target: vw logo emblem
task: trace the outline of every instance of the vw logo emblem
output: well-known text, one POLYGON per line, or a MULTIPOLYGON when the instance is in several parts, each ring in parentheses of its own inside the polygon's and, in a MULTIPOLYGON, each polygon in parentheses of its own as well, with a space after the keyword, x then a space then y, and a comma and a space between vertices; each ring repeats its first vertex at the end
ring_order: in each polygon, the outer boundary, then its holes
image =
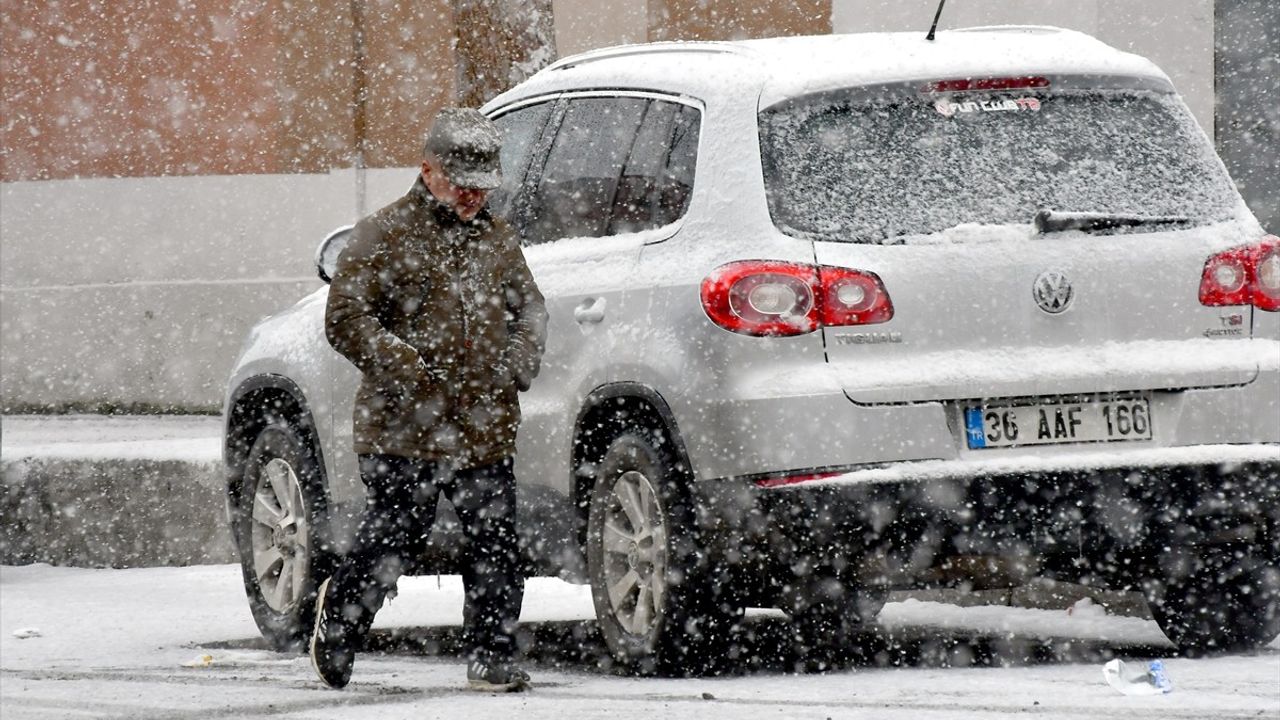
POLYGON ((1057 271, 1047 271, 1042 273, 1035 279, 1033 287, 1033 296, 1038 306, 1047 313, 1056 314, 1063 312, 1070 304, 1074 296, 1073 288, 1064 274, 1057 271))

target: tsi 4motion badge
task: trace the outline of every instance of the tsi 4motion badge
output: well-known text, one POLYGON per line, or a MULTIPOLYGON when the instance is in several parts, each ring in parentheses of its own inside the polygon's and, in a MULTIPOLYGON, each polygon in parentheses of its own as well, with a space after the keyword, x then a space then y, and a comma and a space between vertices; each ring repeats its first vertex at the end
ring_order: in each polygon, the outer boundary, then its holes
POLYGON ((1211 338, 1228 337, 1241 337, 1245 335, 1244 320, 1244 316, 1240 312, 1227 315, 1222 315, 1219 319, 1221 327, 1206 329, 1203 333, 1205 337, 1211 338))

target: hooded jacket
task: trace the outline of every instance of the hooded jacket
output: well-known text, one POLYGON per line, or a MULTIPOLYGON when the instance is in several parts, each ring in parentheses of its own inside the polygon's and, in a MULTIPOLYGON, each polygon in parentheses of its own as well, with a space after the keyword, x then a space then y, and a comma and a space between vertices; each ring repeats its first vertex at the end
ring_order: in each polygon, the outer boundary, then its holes
POLYGON ((520 414, 516 391, 527 389, 538 372, 545 341, 546 309, 511 227, 484 210, 468 223, 433 197, 419 178, 408 194, 355 224, 349 244, 341 253, 329 290, 325 320, 326 337, 335 349, 358 367, 363 375, 354 406, 354 452, 361 454, 387 454, 436 461, 449 461, 458 469, 488 464, 513 455, 520 414))

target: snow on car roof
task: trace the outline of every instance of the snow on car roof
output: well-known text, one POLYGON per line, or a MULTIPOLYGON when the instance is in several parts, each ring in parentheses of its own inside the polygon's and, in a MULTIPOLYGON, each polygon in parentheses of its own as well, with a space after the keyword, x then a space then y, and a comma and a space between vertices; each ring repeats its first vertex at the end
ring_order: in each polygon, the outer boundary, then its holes
MULTIPOLYGON (((761 107, 792 97, 844 87, 917 80, 1034 75, 1065 75, 1145 77, 1169 82, 1167 76, 1148 59, 1118 50, 1081 32, 1043 26, 995 26, 944 31, 928 42, 923 32, 873 33, 775 38, 724 42, 664 42, 606 48, 561 59, 531 78, 519 95, 585 87, 666 89, 704 98, 759 88, 761 107)), ((492 104, 498 106, 513 98, 506 94, 492 104)))
POLYGON ((741 43, 777 60, 760 98, 763 107, 786 98, 849 86, 917 80, 1038 75, 1100 75, 1168 78, 1147 59, 1117 50, 1086 34, 1046 27, 1007 26, 941 32, 930 42, 919 32, 830 36, 806 42, 801 38, 782 38, 741 43))

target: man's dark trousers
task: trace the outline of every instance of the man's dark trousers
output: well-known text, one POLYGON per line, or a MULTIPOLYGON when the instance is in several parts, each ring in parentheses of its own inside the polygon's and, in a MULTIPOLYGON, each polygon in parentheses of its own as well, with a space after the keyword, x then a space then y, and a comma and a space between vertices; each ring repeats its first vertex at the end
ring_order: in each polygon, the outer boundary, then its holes
POLYGON ((355 630, 357 643, 366 635, 379 608, 401 574, 423 554, 434 521, 439 494, 443 493, 455 508, 463 531, 462 571, 465 590, 464 631, 473 656, 500 661, 509 660, 517 649, 514 636, 521 606, 524 586, 515 527, 515 484, 511 457, 490 465, 458 470, 443 464, 391 455, 359 455, 360 471, 368 492, 365 510, 352 548, 333 575, 328 592, 326 620, 338 620, 348 631, 355 630))

